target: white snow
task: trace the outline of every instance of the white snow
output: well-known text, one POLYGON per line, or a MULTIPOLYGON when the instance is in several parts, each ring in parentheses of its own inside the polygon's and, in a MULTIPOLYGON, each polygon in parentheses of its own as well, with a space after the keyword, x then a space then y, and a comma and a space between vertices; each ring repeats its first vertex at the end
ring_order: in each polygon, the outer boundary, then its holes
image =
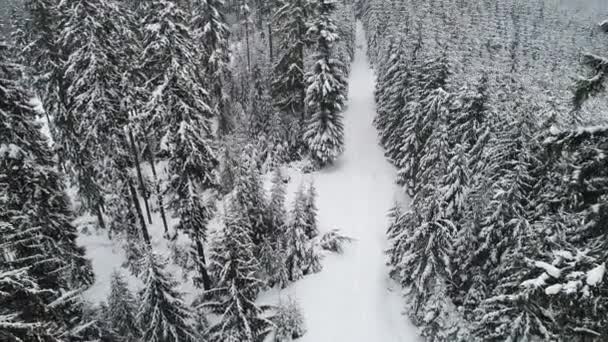
POLYGON ((555 278, 559 278, 561 274, 561 270, 554 266, 545 262, 540 261, 536 261, 534 266, 544 269, 551 277, 555 278))
MULTIPOLYGON (((375 111, 373 91, 374 79, 366 59, 364 50, 358 48, 350 77, 348 110, 344 113, 345 125, 345 153, 330 167, 311 175, 318 192, 319 223, 322 232, 338 229, 344 234, 356 240, 345 247, 344 255, 327 255, 323 261, 323 271, 306 277, 279 293, 273 292, 265 294, 259 301, 277 303, 280 297, 290 296, 295 298, 301 306, 306 322, 307 332, 298 342, 334 342, 338 341, 361 342, 377 341, 386 342, 400 342, 421 341, 415 328, 402 313, 403 301, 400 295, 401 289, 388 276, 384 251, 388 247, 385 232, 388 225, 387 213, 396 201, 403 203, 406 195, 394 184, 397 172, 386 160, 378 143, 377 133, 372 124, 375 111)), ((359 23, 357 30, 357 46, 365 46, 363 29, 359 23)), ((291 176, 290 193, 300 184, 296 174, 291 176)))
POLYGON ((0 144, 0 155, 2 155, 7 154, 9 159, 18 159, 21 155, 22 150, 16 145, 11 143, 7 144, 2 143, 4 144, 0 144))
POLYGON ((604 262, 602 264, 598 266, 587 272, 586 283, 591 286, 595 286, 602 282, 606 270, 606 266, 604 262))
POLYGON ((562 290, 563 286, 562 284, 555 284, 550 286, 545 289, 545 293, 548 295, 554 295, 558 293, 562 290))

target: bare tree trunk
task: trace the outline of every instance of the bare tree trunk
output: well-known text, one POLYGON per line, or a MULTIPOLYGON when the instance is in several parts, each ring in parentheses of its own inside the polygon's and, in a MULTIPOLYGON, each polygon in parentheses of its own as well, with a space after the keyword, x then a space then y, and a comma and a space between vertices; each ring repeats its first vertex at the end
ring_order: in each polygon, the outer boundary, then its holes
POLYGON ((97 217, 98 224, 101 229, 105 229, 106 227, 105 222, 103 216, 102 209, 100 205, 97 205, 95 208, 95 213, 97 217))
POLYGON ((134 138, 132 132, 130 128, 128 128, 128 134, 130 142, 131 149, 133 156, 136 170, 139 183, 140 183, 140 188, 142 192, 142 196, 144 200, 144 204, 146 209, 147 216, 149 224, 153 224, 152 220, 151 213, 148 202, 149 194, 146 187, 141 170, 141 167, 139 157, 139 152, 135 143, 134 138))
POLYGON ((202 281, 203 287, 206 291, 211 289, 211 280, 208 273, 206 265, 206 260, 204 252, 203 244, 200 238, 198 236, 196 239, 196 246, 199 259, 199 269, 202 281))
POLYGON ((147 228, 146 223, 139 200, 136 190, 130 177, 128 180, 128 184, 132 199, 133 205, 136 211, 138 219, 139 219, 141 226, 142 235, 146 244, 149 246, 151 245, 151 240, 147 228))
POLYGON ((269 50, 269 54, 270 62, 272 65, 273 61, 273 48, 272 31, 272 27, 270 23, 268 25, 268 32, 269 50))
POLYGON ((249 32, 249 23, 247 20, 245 23, 245 32, 246 42, 247 54, 248 72, 251 72, 251 62, 250 51, 249 32))
POLYGON ((165 234, 165 238, 169 237, 168 225, 164 206, 164 202, 162 193, 155 166, 155 163, 153 151, 149 147, 148 152, 148 159, 151 166, 152 171, 155 184, 156 184, 157 196, 158 205, 160 210, 162 220, 165 234))

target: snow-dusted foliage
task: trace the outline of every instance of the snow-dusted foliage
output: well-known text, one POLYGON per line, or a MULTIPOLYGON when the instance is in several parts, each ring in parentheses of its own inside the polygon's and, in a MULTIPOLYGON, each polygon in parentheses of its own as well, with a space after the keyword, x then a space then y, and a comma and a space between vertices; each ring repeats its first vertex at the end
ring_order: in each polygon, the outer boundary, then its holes
POLYGON ((273 342, 290 342, 303 336, 306 332, 305 321, 298 303, 293 298, 289 297, 285 300, 280 302, 272 319, 274 325, 273 338, 273 342))
POLYGON ((140 338, 141 334, 140 328, 137 319, 137 311, 139 306, 135 297, 128 288, 128 284, 122 274, 116 271, 112 274, 111 291, 107 301, 107 311, 104 318, 110 329, 113 336, 119 341, 129 342, 136 341, 140 338))
POLYGON ((336 7, 334 0, 319 0, 316 6, 315 20, 311 23, 307 33, 312 41, 316 41, 315 45, 316 53, 313 57, 314 63, 312 71, 307 74, 307 81, 306 100, 309 111, 312 113, 304 133, 304 139, 313 160, 321 166, 328 164, 335 160, 343 150, 343 132, 342 113, 346 96, 346 89, 345 68, 343 63, 334 57, 334 44, 339 38, 336 26, 332 17, 336 7))
POLYGON ((178 284, 166 269, 167 262, 162 256, 150 251, 145 257, 144 262, 142 278, 144 285, 143 289, 139 292, 140 305, 137 313, 137 317, 143 340, 154 342, 194 342, 200 340, 200 333, 196 331, 193 324, 194 315, 184 302, 182 293, 178 292, 176 288, 178 284))
POLYGON ((57 171, 47 140, 41 133, 39 124, 35 123, 36 113, 30 102, 31 95, 21 85, 23 75, 18 65, 11 62, 6 53, 6 46, 0 43, 0 209, 0 302, 0 337, 7 340, 26 341, 57 341, 78 323, 81 308, 77 296, 78 290, 84 290, 94 282, 90 261, 84 258, 85 250, 76 244, 77 232, 71 221, 75 218, 60 175, 57 171))
MULTIPOLYGON (((258 291, 289 285, 289 266, 297 278, 321 269, 315 187, 301 193, 294 216, 286 211, 287 181, 279 170, 286 162, 304 159, 310 150, 303 138, 308 124, 325 137, 326 118, 318 116, 330 108, 337 116, 344 104, 344 78, 354 54, 353 4, 342 2, 332 4, 332 13, 306 0, 275 1, 173 0, 128 1, 112 0, 29 0, 21 2, 0 0, 0 39, 9 38, 13 47, 0 47, 0 132, 0 215, 1 277, 0 341, 128 341, 261 340, 272 324, 255 304, 258 291), (241 226, 241 235, 220 238, 222 222, 241 226), (84 258, 85 250, 75 244, 81 226, 82 238, 94 263, 84 258), (193 315, 192 305, 182 298, 201 297, 194 307, 213 302, 193 315), (342 82, 332 85, 331 96, 325 99, 325 84, 333 78, 342 82), (272 189, 267 194, 266 175, 276 169, 272 189), (340 77, 325 72, 340 69, 340 77), (199 293, 181 294, 177 288, 199 293), (244 291, 237 295, 233 291, 236 285, 244 291), (170 262, 158 256, 171 254, 170 262), (227 203, 235 210, 222 211, 227 203), (113 267, 125 268, 111 275, 113 267), (91 265, 99 276, 95 281, 91 265), (12 58, 27 65, 13 64, 12 58), (129 290, 139 290, 136 298, 129 290)), ((328 248, 339 249, 341 240, 337 235, 328 248)), ((331 142, 342 141, 342 133, 334 130, 331 142)), ((319 150, 333 150, 318 144, 319 150)))
POLYGON ((259 341, 267 334, 270 323, 263 316, 265 308, 258 306, 254 301, 258 292, 263 285, 263 281, 257 278, 256 274, 261 267, 254 256, 254 244, 250 234, 251 223, 246 213, 237 201, 226 209, 225 226, 220 236, 220 240, 213 252, 212 257, 213 267, 217 281, 216 286, 201 299, 202 303, 200 307, 211 311, 221 317, 219 321, 210 327, 208 334, 211 341, 239 341, 250 342, 259 341))
POLYGON ((409 314, 429 341, 520 341, 549 340, 599 341, 608 338, 604 317, 607 311, 605 289, 606 233, 599 227, 605 223, 605 199, 608 189, 605 179, 605 120, 591 115, 592 109, 605 108, 605 101, 586 101, 604 90, 605 59, 598 53, 584 55, 583 64, 592 72, 576 81, 574 96, 569 91, 577 71, 579 50, 597 50, 605 37, 586 38, 580 16, 573 19, 539 1, 522 3, 515 1, 464 2, 444 0, 431 3, 413 0, 390 4, 372 0, 361 2, 360 13, 367 31, 369 57, 378 74, 376 89, 377 115, 374 122, 388 157, 399 169, 398 180, 414 198, 410 211, 394 210, 391 214, 389 259, 391 275, 405 287, 409 314), (582 122, 593 124, 585 129, 575 126, 582 122), (551 61, 542 66, 534 60, 551 61), (535 44, 543 47, 538 51, 530 47, 535 44), (549 45, 559 40, 559 48, 549 45))

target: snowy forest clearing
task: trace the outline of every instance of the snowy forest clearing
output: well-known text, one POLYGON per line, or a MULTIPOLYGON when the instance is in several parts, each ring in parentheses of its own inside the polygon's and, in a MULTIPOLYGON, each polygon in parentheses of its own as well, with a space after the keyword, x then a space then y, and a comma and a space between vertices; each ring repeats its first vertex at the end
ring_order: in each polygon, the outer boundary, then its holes
MULTIPOLYGON (((387 213, 396 202, 404 199, 403 191, 393 183, 397 172, 384 157, 381 147, 377 144, 377 133, 371 124, 375 113, 373 93, 373 75, 367 62, 363 27, 357 26, 357 50, 349 82, 349 102, 345 114, 345 152, 333 165, 313 175, 313 180, 318 192, 319 225, 322 232, 337 228, 344 234, 356 240, 346 246, 344 255, 327 255, 323 261, 323 271, 306 277, 280 293, 267 293, 261 298, 261 302, 275 302, 291 296, 299 302, 305 318, 307 333, 299 340, 304 341, 366 341, 403 342, 418 341, 416 330, 401 313, 402 305, 399 288, 388 276, 384 251, 387 246, 385 230, 388 224, 387 213)), ((301 182, 292 175, 289 193, 293 192, 301 182)))

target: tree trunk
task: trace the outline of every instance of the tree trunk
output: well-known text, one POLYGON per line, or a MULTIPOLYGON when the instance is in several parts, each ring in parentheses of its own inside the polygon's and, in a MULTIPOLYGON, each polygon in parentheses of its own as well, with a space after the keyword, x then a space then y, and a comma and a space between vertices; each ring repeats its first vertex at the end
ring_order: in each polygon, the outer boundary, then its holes
POLYGON ((130 142, 131 149, 133 156, 141 191, 142 191, 142 196, 144 200, 144 204, 146 209, 147 216, 149 224, 153 224, 152 220, 151 213, 148 202, 149 194, 146 187, 141 170, 141 167, 139 157, 139 153, 136 145, 134 139, 131 129, 128 128, 128 134, 130 142))
POLYGON ((160 210, 162 220, 165 234, 165 238, 169 238, 169 234, 167 220, 164 205, 163 195, 162 194, 160 184, 158 180, 157 173, 155 168, 155 164, 154 155, 151 149, 149 147, 148 152, 148 157, 151 167, 155 184, 156 184, 157 196, 158 205, 160 210))
POLYGON ((251 72, 251 62, 250 51, 249 32, 249 24, 247 21, 245 24, 245 34, 246 40, 247 58, 248 68, 248 72, 251 72))
POLYGON ((204 291, 211 290, 211 280, 208 273, 206 266, 206 260, 203 245, 201 239, 198 237, 196 237, 196 246, 199 259, 199 269, 201 277, 204 291))
POLYGON ((129 177, 128 181, 129 191, 130 189, 133 204, 140 222, 141 226, 142 235, 146 244, 149 246, 151 245, 151 240, 147 228, 145 219, 142 210, 138 197, 137 192, 135 188, 131 179, 129 177))
POLYGON ((270 23, 268 25, 268 32, 269 50, 269 59, 272 66, 273 60, 273 48, 272 31, 272 27, 270 23))
POLYGON ((95 213, 97 217, 98 224, 101 229, 105 229, 106 227, 105 222, 103 216, 101 205, 97 205, 95 208, 95 213))

